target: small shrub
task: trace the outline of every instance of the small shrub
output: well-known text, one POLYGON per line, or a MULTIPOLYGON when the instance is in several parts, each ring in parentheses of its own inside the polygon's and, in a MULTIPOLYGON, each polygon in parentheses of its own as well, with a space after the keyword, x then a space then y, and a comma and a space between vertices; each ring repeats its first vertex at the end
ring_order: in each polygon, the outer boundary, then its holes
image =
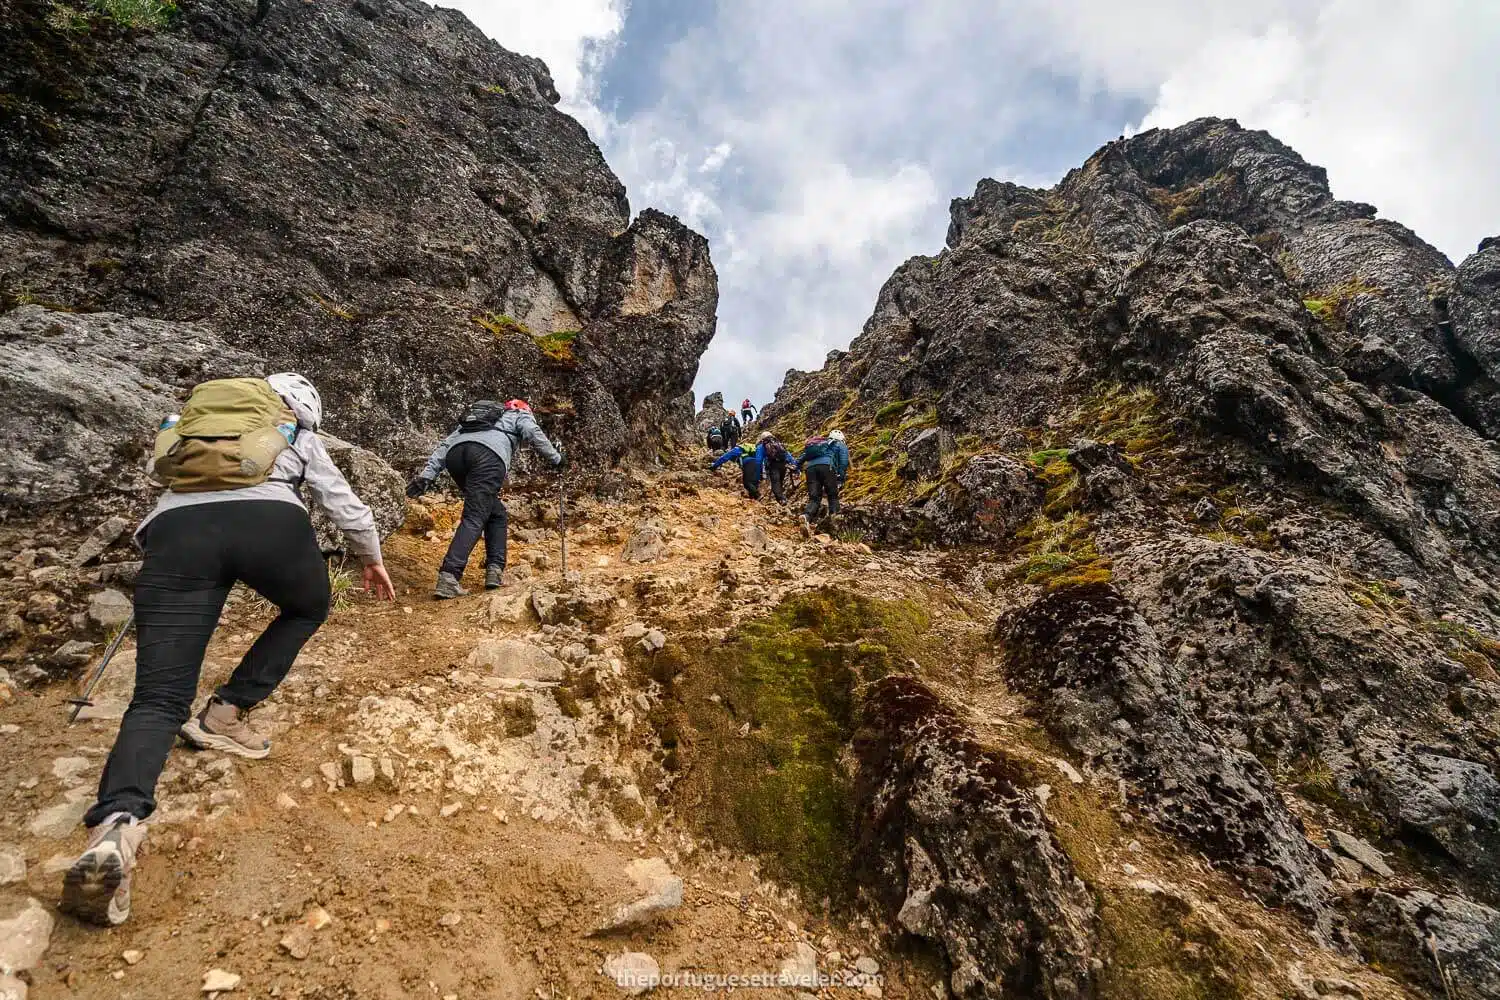
POLYGON ((495 335, 500 335, 512 332, 533 335, 531 330, 523 323, 507 315, 490 313, 471 317, 473 322, 495 335))
POLYGON ((328 300, 315 291, 306 293, 308 300, 330 315, 347 322, 351 322, 357 319, 357 314, 350 308, 328 300))
POLYGON ((901 414, 917 400, 913 399, 905 399, 888 403, 876 411, 874 418, 875 424, 885 424, 901 414))
POLYGON ((533 334, 534 341, 548 359, 562 365, 571 366, 577 363, 573 350, 573 343, 581 332, 572 329, 571 331, 558 331, 541 335, 533 334))
POLYGON ((1322 324, 1337 329, 1343 329, 1347 324, 1353 303, 1359 296, 1372 295, 1377 296, 1383 294, 1381 289, 1366 282, 1363 278, 1356 276, 1303 301, 1304 307, 1322 324))

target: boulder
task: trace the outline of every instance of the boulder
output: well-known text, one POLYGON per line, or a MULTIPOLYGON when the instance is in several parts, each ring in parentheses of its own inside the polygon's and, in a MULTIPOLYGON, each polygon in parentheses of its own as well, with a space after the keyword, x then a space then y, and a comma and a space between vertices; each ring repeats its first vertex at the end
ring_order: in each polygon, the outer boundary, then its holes
POLYGON ((668 547, 664 532, 659 525, 649 522, 640 526, 627 540, 621 552, 621 559, 630 563, 642 563, 660 560, 668 554, 668 547))
POLYGON ((1370 958, 1437 995, 1459 1000, 1486 1000, 1500 995, 1500 911, 1460 897, 1439 895, 1428 891, 1405 889, 1397 891, 1363 890, 1354 899, 1352 926, 1370 958))
POLYGON ((1152 627, 1119 591, 1107 583, 1063 587, 1000 619, 996 633, 1005 645, 1003 672, 1012 690, 1032 697, 1032 710, 1056 739, 1094 766, 1123 777, 1135 804, 1158 825, 1235 870, 1250 887, 1271 902, 1292 907, 1327 935, 1332 927, 1327 880, 1299 824, 1282 801, 1265 766, 1252 755, 1219 741, 1192 711, 1184 697, 1189 687, 1174 661, 1167 661, 1152 627))
MULTIPOLYGON (((406 481, 392 466, 373 452, 326 433, 319 433, 334 463, 344 475, 353 490, 372 509, 380 537, 385 538, 402 526, 407 512, 406 481)), ((308 497, 308 504, 321 547, 326 551, 344 548, 343 536, 312 499, 308 497)))
POLYGON ((645 924, 680 907, 683 900, 683 880, 672 872, 665 860, 658 858, 632 860, 626 867, 625 874, 634 886, 638 895, 629 901, 615 907, 594 933, 605 934, 645 924))
POLYGON ((566 665, 536 645, 516 639, 487 639, 480 642, 469 654, 465 662, 470 669, 488 670, 493 676, 518 680, 547 681, 561 681, 566 675, 566 665))
MULTIPOLYGON (((0 974, 23 973, 36 967, 48 948, 55 921, 50 911, 37 900, 28 897, 18 907, 8 906, 0 913, 0 950, 0 974)), ((4 986, 4 980, 0 978, 0 986, 4 986)))
POLYGON ((124 624, 130 617, 133 611, 133 604, 131 598, 117 590, 111 588, 90 595, 87 613, 90 621, 99 628, 108 631, 124 624))
POLYGON ((938 478, 946 469, 955 452, 955 441, 951 432, 937 427, 929 427, 917 434, 906 447, 906 459, 899 471, 905 478, 930 480, 938 478))
POLYGON ((1028 995, 1053 1000, 1082 1000, 1093 995, 1094 975, 1089 961, 1097 949, 1095 904, 1054 835, 1039 799, 1014 783, 1015 767, 996 751, 980 747, 953 712, 917 679, 895 674, 874 683, 859 714, 865 723, 854 739, 858 763, 855 787, 858 877, 883 902, 892 920, 903 930, 935 944, 947 962, 951 995, 962 998, 1003 997, 1012 983, 1027 983, 1028 995))

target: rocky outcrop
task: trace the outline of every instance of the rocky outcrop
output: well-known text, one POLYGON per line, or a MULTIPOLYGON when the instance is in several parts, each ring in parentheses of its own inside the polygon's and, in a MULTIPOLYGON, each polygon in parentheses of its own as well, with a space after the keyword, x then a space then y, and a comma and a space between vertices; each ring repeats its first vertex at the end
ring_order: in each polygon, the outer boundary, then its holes
POLYGON ((954 205, 946 250, 905 262, 885 284, 863 332, 819 372, 792 372, 762 418, 769 426, 821 426, 840 406, 854 459, 844 520, 874 541, 972 546, 948 565, 1010 607, 997 634, 1005 675, 1056 744, 1106 779, 1123 778, 1126 806, 1235 874, 1263 899, 1290 905, 1330 941, 1359 926, 1352 883, 1396 883, 1443 900, 1448 913, 1500 902, 1496 817, 1500 747, 1494 720, 1500 701, 1500 454, 1494 343, 1500 343, 1496 243, 1488 241, 1458 269, 1412 233, 1366 206, 1333 199, 1322 171, 1267 134, 1208 119, 1111 143, 1048 192, 987 180, 954 205), (1321 829, 1356 830, 1389 865, 1352 870, 1318 847, 1321 829), (952 435, 951 457, 929 433, 925 447, 942 458, 916 461, 910 447, 931 430, 952 435), (972 469, 1010 470, 975 490, 972 469), (973 497, 1000 514, 982 531, 973 497))
POLYGON ((864 882, 885 904, 896 926, 939 947, 948 965, 950 990, 955 997, 1087 998, 1094 995, 1092 966, 1096 919, 1092 900, 1051 832, 1041 801, 1023 786, 1021 773, 1002 755, 979 747, 957 718, 920 680, 894 675, 874 684, 863 706, 865 724, 854 740, 859 767, 855 796, 864 882))
POLYGON ((1368 952, 1378 961, 1429 987, 1434 995, 1461 1000, 1486 1000, 1500 994, 1500 912, 1461 898, 1439 896, 1427 891, 1363 892, 1356 902, 1355 928, 1368 952))
POLYGON ((1164 659, 1158 637, 1125 597, 1105 583, 1059 589, 1001 621, 998 631, 1005 648, 1004 670, 1011 687, 1032 697, 1037 712, 1055 739, 1093 765, 1127 780, 1127 793, 1152 820, 1233 869, 1269 901, 1299 909, 1326 933, 1331 929, 1326 897, 1328 884, 1300 827, 1279 798, 1269 773, 1252 755, 1221 743, 1192 713, 1183 695, 1187 678, 1164 659))
MULTIPOLYGON (((72 314, 29 304, 0 315, 0 380, 15 416, 0 429, 0 494, 5 504, 26 507, 83 501, 86 507, 143 509, 157 490, 145 476, 145 462, 157 426, 165 415, 180 409, 188 390, 200 380, 266 373, 267 360, 229 346, 210 329, 196 325, 100 313, 72 314)), ((376 454, 325 433, 328 450, 359 495, 373 507, 382 536, 397 529, 405 517, 403 478, 376 454)), ((320 516, 316 521, 322 543, 329 550, 340 547, 337 530, 320 516)), ((341 430, 353 426, 347 415, 331 409, 325 414, 328 425, 341 430)))
POLYGON ((558 96, 543 63, 502 49, 459 13, 410 0, 372 0, 326 8, 283 0, 247 5, 218 0, 183 7, 157 30, 115 31, 103 17, 76 31, 54 26, 47 0, 21 0, 0 12, 0 91, 7 95, 0 131, 0 293, 6 306, 29 302, 193 322, 278 369, 306 369, 353 441, 408 465, 474 396, 526 397, 579 459, 611 459, 660 445, 654 427, 689 388, 714 327, 716 280, 705 240, 650 209, 632 220, 624 189, 580 125, 554 108, 558 96))

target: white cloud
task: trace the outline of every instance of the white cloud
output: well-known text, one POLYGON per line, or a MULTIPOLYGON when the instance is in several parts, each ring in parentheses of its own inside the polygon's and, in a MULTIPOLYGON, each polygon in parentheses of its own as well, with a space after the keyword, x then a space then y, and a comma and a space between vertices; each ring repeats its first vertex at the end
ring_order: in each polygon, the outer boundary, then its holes
POLYGON ((1496 181, 1500 152, 1500 5, 1406 0, 1336 0, 1322 4, 1315 17, 1301 24, 1279 22, 1258 33, 1229 34, 1206 40, 1196 53, 1171 69, 1159 86, 1155 104, 1142 126, 1171 126, 1208 113, 1238 118, 1244 125, 1266 129, 1327 170, 1336 196, 1374 203, 1384 216, 1402 222, 1457 260, 1473 251, 1478 240, 1500 228, 1500 185, 1496 181))
MULTIPOLYGON (((1500 225, 1500 62, 1500 4, 1490 0, 1037 0, 698 0, 675 28, 678 38, 616 48, 628 0, 467 0, 459 5, 503 45, 547 60, 570 111, 584 121, 629 189, 633 207, 659 206, 710 237, 721 283, 720 332, 705 358, 698 388, 768 399, 787 367, 816 368, 829 348, 847 346, 869 314, 879 286, 903 258, 941 250, 948 197, 968 193, 985 174, 1043 187, 1121 130, 1175 124, 1210 113, 1267 129, 1328 170, 1336 196, 1371 202, 1456 258, 1500 225), (600 111, 599 70, 607 55, 632 79, 631 110, 619 120, 600 111)), ((644 3, 635 16, 658 16, 644 3)))

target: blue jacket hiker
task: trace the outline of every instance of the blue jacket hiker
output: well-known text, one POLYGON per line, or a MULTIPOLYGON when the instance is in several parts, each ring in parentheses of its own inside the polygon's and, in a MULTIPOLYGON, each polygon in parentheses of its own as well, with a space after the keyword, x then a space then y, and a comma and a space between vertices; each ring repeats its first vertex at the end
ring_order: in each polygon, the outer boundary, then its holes
POLYGON ((716 470, 725 463, 733 460, 739 462, 742 475, 742 483, 749 498, 758 500, 760 496, 760 487, 765 466, 765 442, 761 441, 751 450, 739 444, 723 454, 711 464, 710 469, 716 470))
POLYGON ((807 477, 808 501, 804 516, 810 521, 819 516, 823 500, 826 495, 829 515, 836 515, 840 509, 839 491, 847 477, 850 465, 849 454, 842 430, 834 430, 826 437, 815 437, 807 439, 799 463, 807 477))

